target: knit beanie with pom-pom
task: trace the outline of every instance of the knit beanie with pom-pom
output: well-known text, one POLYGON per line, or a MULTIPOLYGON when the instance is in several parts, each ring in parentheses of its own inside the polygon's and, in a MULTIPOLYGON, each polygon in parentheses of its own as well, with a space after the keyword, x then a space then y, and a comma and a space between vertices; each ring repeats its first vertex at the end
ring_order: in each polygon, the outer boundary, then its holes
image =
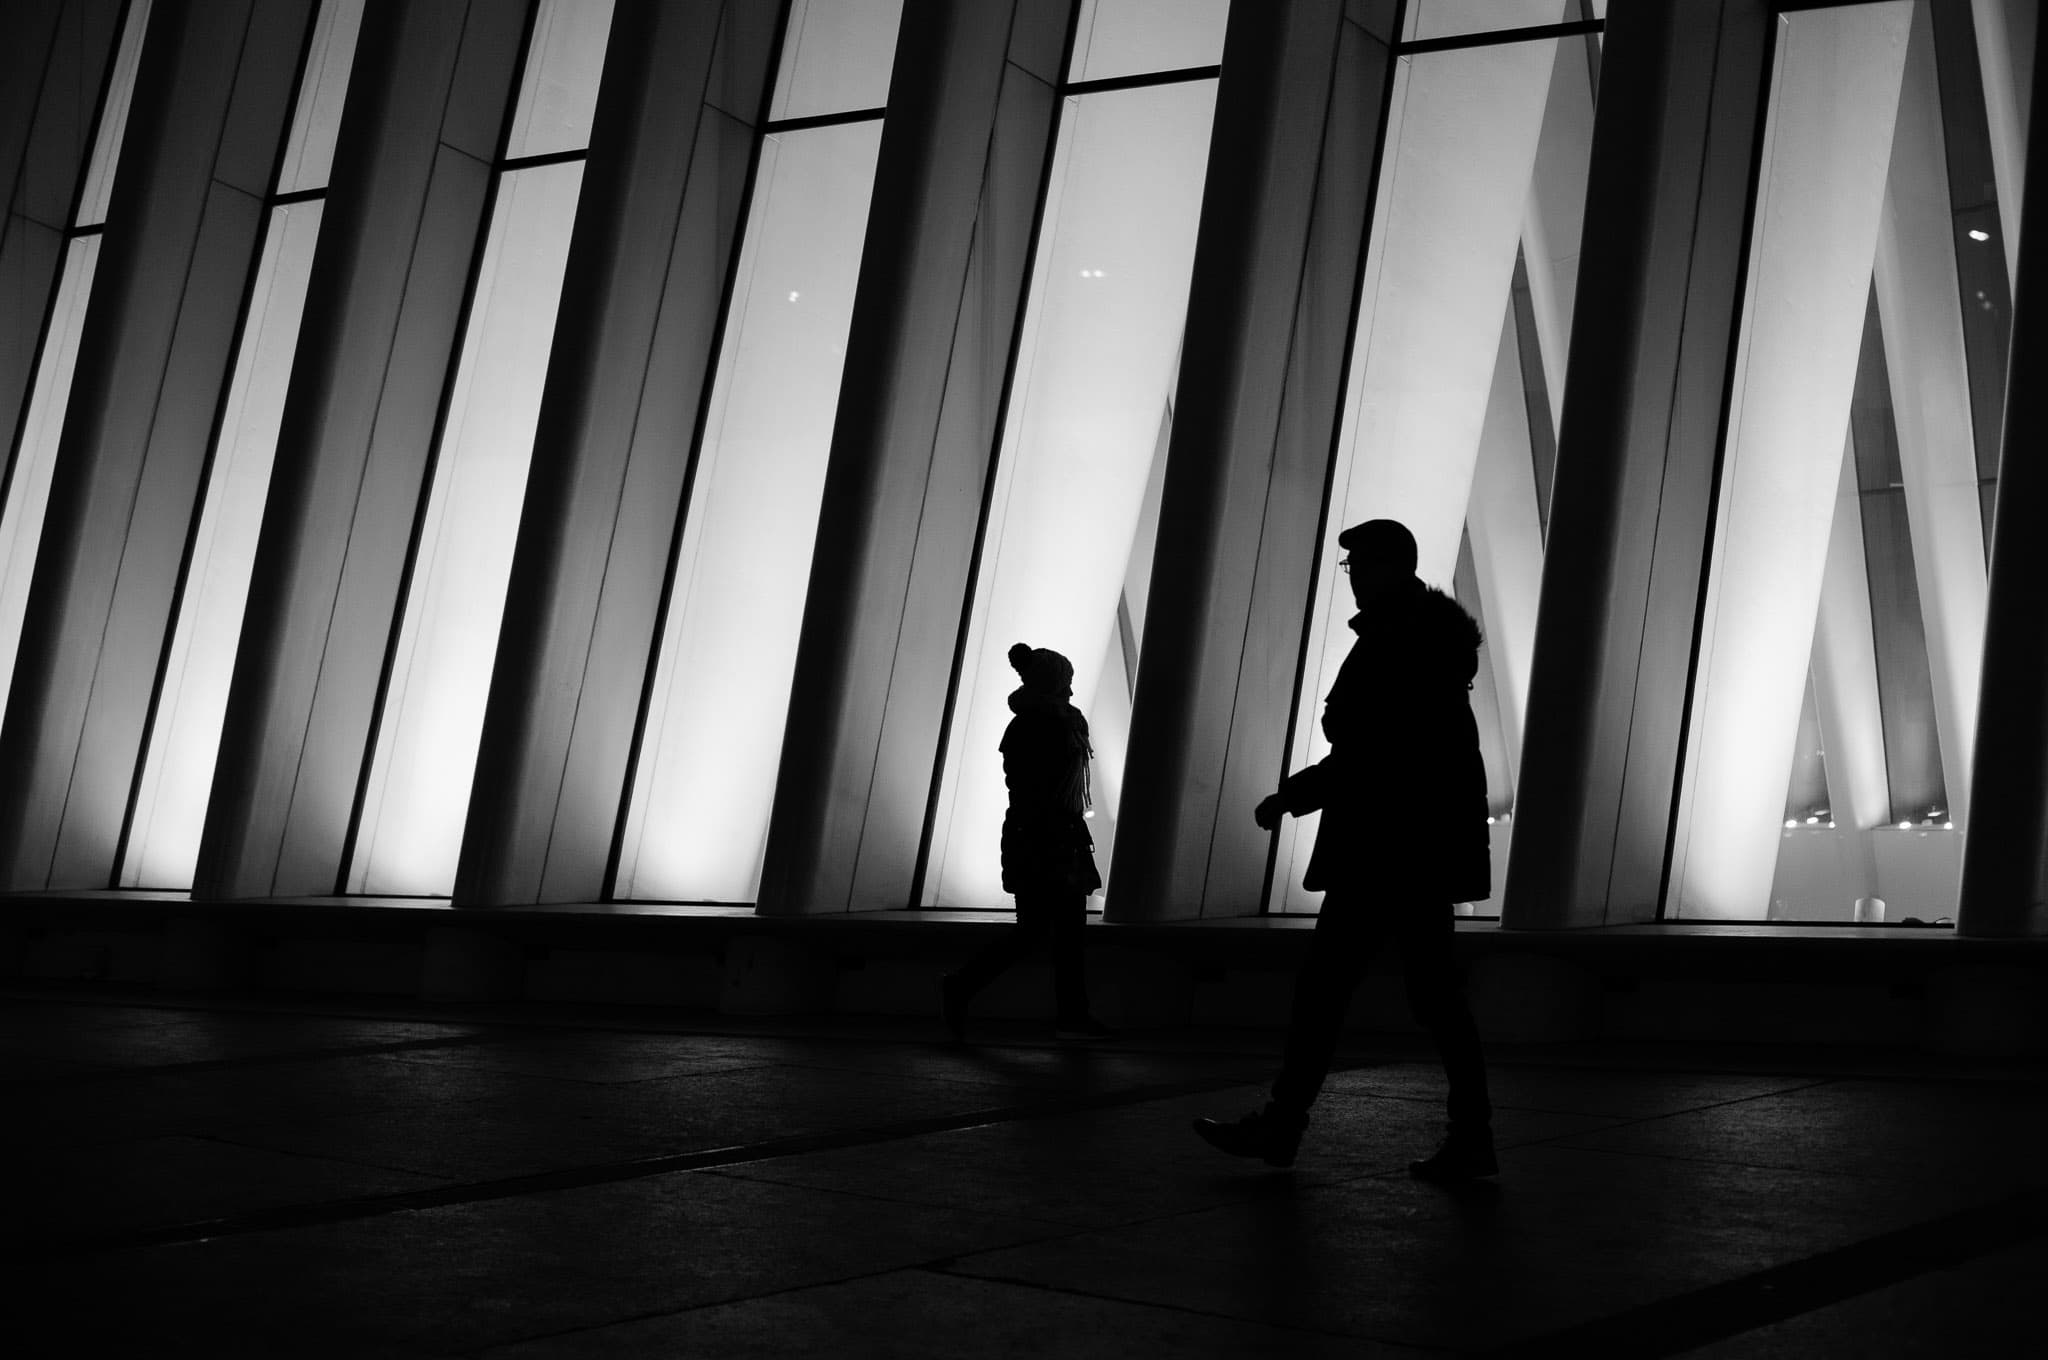
POLYGON ((1009 662, 1019 675, 1026 688, 1054 693, 1070 687, 1073 677, 1073 666, 1063 655, 1050 649, 1034 648, 1020 642, 1011 647, 1007 654, 1009 662))

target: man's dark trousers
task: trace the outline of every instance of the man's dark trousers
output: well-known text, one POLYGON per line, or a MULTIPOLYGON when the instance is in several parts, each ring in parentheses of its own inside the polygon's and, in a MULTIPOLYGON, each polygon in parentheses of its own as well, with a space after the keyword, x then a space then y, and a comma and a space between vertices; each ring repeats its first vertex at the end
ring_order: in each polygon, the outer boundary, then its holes
POLYGON ((1484 1130, 1490 1125, 1490 1104, 1479 1037, 1463 992, 1461 972, 1454 951, 1454 912, 1448 902, 1331 891, 1324 900, 1307 961, 1298 975, 1282 1070, 1271 1091, 1277 1109, 1303 1116, 1323 1085, 1354 990, 1375 956, 1391 939, 1400 949, 1411 1013, 1435 1040, 1448 1078, 1450 1122, 1453 1130, 1484 1130))

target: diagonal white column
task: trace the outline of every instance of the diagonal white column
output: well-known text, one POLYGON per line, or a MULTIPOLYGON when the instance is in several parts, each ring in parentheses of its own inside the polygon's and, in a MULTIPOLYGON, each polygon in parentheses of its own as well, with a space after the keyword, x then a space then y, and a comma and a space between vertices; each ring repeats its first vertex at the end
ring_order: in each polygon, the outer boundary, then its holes
POLYGON ((1554 66, 1525 214, 1523 241, 1531 301, 1554 429, 1561 418, 1565 387, 1565 366, 1574 305, 1585 202, 1594 109, 1591 70, 1577 40, 1560 44, 1554 66))
POLYGON ((2039 0, 1972 0, 1972 13, 1984 93, 2008 278, 2016 277, 2026 153, 2026 131, 2031 95, 2031 59, 2034 52, 2039 0))
POLYGON ((1967 363, 1931 20, 1923 7, 1917 14, 1903 77, 1887 190, 1876 250, 1874 273, 1928 656, 1943 775, 1953 820, 1965 824, 1984 638, 1987 580, 1967 363))
POLYGON ((1511 794, 1516 782, 1533 650, 1543 548, 1525 402, 1511 317, 1502 330, 1474 475, 1467 525, 1498 705, 1506 768, 1496 773, 1511 794))
POLYGON ((1844 828, 1859 832, 1884 825, 1890 821, 1890 802, 1859 494, 1853 455, 1844 448, 1828 547, 1812 656, 1816 708, 1826 760, 1830 806, 1835 820, 1844 828))
POLYGON ((1840 453, 1850 407, 1912 6, 1899 0, 1879 4, 1793 14, 1784 19, 1763 155, 1750 273, 1722 473, 1722 496, 1695 674, 1690 753, 1671 871, 1674 914, 1689 917, 1761 917, 1768 904, 1840 477, 1840 453))

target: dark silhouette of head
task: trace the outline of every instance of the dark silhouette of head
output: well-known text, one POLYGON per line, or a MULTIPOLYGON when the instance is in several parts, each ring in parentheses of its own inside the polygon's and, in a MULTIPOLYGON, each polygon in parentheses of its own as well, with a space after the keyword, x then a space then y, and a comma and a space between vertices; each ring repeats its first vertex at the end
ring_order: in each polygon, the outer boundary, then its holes
POLYGON ((1013 645, 1007 653, 1009 662, 1019 675, 1025 689, 1054 697, 1070 699, 1072 692, 1073 666, 1063 655, 1050 649, 1034 648, 1020 642, 1013 645))
POLYGON ((1375 519, 1345 528, 1338 537, 1339 547, 1345 551, 1350 583, 1357 605, 1362 609, 1372 600, 1406 584, 1414 578, 1418 552, 1415 537, 1403 523, 1391 519, 1375 519))

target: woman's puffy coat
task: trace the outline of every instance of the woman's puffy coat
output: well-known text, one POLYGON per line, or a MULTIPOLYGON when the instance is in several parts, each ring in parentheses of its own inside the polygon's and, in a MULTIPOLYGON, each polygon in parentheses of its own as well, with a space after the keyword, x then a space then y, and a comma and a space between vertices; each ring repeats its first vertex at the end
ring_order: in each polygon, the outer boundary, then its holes
POLYGON ((1010 697, 1013 716, 1000 745, 1010 800, 1001 832, 1002 889, 1012 894, 1091 893, 1102 885, 1093 856, 1093 843, 1081 810, 1072 805, 1077 762, 1086 762, 1086 726, 1078 712, 1062 702, 1050 702, 1021 689, 1010 697))

